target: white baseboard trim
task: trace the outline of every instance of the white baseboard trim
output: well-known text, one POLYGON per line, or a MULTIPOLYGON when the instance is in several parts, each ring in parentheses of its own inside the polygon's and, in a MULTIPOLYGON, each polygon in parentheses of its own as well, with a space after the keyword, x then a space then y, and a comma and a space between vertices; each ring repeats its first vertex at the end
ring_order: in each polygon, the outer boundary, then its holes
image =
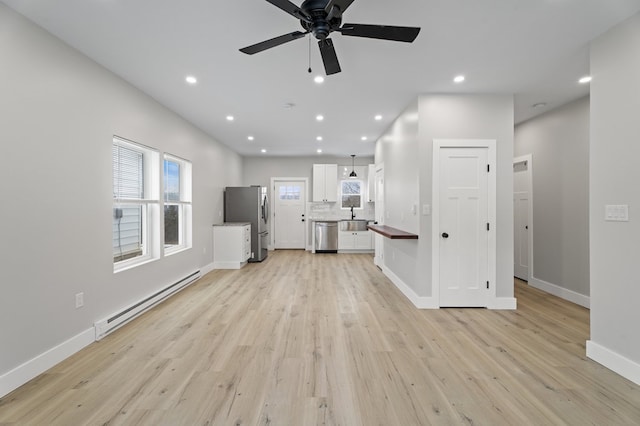
POLYGON ((211 272, 217 268, 214 267, 214 263, 213 262, 200 268, 201 274, 201 276, 203 276, 210 272, 211 272))
POLYGON ((4 396, 21 386, 82 349, 95 341, 95 331, 93 326, 77 335, 39 355, 8 372, 0 376, 0 397, 4 396))
POLYGON ((387 267, 383 265, 381 269, 385 275, 414 305, 416 307, 420 309, 439 309, 439 304, 431 297, 423 297, 416 294, 414 290, 405 283, 387 267))
POLYGON ((586 355, 593 360, 633 382, 638 385, 640 385, 640 364, 621 355, 589 339, 586 343, 586 355))
POLYGON ((248 262, 228 261, 218 261, 213 263, 214 267, 214 269, 240 269, 245 266, 248 262))
POLYGON ((533 287, 569 301, 577 304, 586 308, 590 308, 590 297, 545 281, 532 276, 528 284, 533 287))
POLYGON ((517 310, 517 299, 513 297, 499 297, 489 301, 487 309, 496 310, 517 310))

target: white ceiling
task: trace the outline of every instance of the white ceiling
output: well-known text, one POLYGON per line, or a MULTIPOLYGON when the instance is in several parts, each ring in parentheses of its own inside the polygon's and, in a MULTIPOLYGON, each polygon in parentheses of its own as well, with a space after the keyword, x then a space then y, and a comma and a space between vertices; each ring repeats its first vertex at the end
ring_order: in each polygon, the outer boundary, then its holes
POLYGON ((260 155, 260 149, 267 149, 267 155, 317 155, 315 150, 321 147, 326 155, 373 155, 374 142, 419 93, 498 93, 515 95, 515 119, 517 123, 589 93, 588 85, 579 85, 576 79, 589 73, 588 42, 640 9, 639 0, 356 0, 344 15, 343 22, 412 26, 423 28, 413 44, 332 35, 343 73, 329 76, 321 86, 313 82, 313 76, 325 74, 315 40, 311 49, 312 74, 308 74, 309 43, 306 37, 249 57, 237 49, 302 28, 291 16, 263 0, 1 0, 8 5, 161 102, 242 155, 260 155), (184 80, 188 74, 198 77, 198 85, 188 86, 184 80), (456 74, 464 74, 467 80, 459 86, 451 81, 456 74), (317 113, 326 116, 322 124, 314 120, 317 113), (532 104, 545 102, 547 107, 533 109, 532 104), (376 113, 384 116, 382 121, 373 121, 376 113), (236 116, 232 123, 224 119, 229 114, 236 116), (294 108, 284 108, 287 103, 295 104, 294 108))

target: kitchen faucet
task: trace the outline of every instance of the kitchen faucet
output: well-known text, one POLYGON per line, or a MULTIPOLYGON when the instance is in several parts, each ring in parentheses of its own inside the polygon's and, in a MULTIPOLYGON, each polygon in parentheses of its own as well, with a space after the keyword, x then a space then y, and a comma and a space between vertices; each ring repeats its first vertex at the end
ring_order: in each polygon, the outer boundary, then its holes
POLYGON ((355 219, 354 206, 351 206, 351 220, 354 220, 355 219))

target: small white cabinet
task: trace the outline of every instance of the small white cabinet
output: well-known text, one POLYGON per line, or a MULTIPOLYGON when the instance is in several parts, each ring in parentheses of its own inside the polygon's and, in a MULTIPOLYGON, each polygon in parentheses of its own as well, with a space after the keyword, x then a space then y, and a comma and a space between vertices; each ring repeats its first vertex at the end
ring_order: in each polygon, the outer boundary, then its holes
POLYGON ((369 251, 373 250, 373 242, 372 233, 369 231, 340 231, 338 237, 338 249, 341 251, 369 251))
POLYGON ((337 177, 338 171, 337 164, 313 164, 313 196, 312 198, 314 202, 337 202, 337 177))
POLYGON ((213 254, 214 262, 214 269, 239 269, 243 267, 251 256, 251 224, 234 224, 226 223, 219 225, 214 225, 213 230, 213 234, 214 250, 213 254))
POLYGON ((376 169, 375 164, 369 164, 368 167, 368 174, 367 197, 367 201, 370 202, 375 202, 375 177, 376 169))

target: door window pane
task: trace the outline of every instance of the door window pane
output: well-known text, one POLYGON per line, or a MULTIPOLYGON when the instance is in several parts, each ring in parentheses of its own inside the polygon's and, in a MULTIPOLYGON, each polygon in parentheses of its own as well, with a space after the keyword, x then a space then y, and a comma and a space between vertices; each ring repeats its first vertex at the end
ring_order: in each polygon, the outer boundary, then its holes
POLYGON ((279 187, 279 200, 300 200, 301 186, 284 186, 284 185, 279 187))

